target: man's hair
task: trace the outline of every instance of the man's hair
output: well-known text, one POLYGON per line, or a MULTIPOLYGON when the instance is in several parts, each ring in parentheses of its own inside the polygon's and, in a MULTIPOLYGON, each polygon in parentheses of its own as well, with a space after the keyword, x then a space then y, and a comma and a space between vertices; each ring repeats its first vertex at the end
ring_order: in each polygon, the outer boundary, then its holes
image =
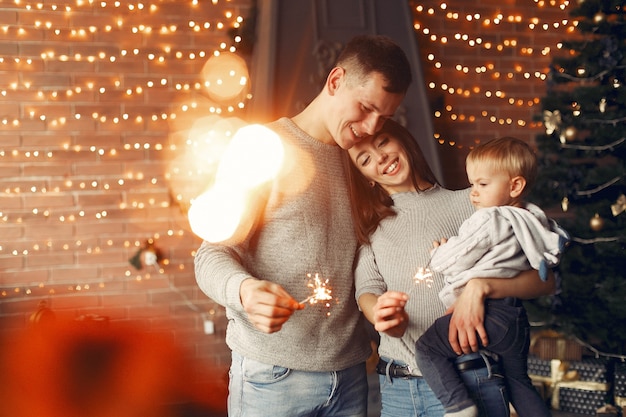
POLYGON ((521 176, 525 178, 526 184, 522 195, 526 195, 534 185, 537 175, 537 158, 535 153, 529 144, 517 138, 511 137, 502 137, 479 145, 472 150, 467 157, 467 162, 472 162, 476 164, 486 164, 490 166, 495 170, 507 172, 510 178, 517 176, 521 176))
POLYGON ((380 35, 359 35, 350 40, 338 58, 335 66, 344 68, 348 76, 359 82, 364 82, 367 76, 374 72, 381 74, 386 82, 385 91, 395 94, 405 94, 412 80, 411 68, 407 57, 401 47, 388 37, 380 35))

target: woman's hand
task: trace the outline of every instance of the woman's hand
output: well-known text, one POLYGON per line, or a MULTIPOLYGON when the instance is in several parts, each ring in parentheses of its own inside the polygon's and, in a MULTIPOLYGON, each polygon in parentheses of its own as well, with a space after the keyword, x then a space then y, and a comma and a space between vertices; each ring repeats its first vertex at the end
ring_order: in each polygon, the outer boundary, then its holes
POLYGON ((375 330, 393 337, 402 337, 406 330, 409 322, 408 315, 404 308, 408 299, 408 295, 404 293, 395 291, 388 291, 379 296, 372 294, 363 294, 359 299, 359 304, 366 317, 374 326, 375 330))

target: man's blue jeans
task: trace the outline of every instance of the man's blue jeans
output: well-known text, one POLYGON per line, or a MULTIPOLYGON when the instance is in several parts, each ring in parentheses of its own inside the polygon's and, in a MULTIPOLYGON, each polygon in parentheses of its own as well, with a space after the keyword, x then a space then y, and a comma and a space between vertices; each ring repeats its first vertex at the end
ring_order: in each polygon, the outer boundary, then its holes
POLYGON ((306 372, 257 362, 233 352, 230 373, 228 408, 228 417, 311 417, 365 417, 367 413, 367 401, 368 389, 365 362, 344 370, 328 372, 306 372))

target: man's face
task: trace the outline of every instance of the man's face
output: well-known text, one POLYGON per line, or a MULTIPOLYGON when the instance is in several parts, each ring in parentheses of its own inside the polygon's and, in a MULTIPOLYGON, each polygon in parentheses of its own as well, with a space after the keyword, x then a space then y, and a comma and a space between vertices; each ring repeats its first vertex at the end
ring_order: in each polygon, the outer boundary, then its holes
POLYGON ((333 108, 331 126, 331 133, 338 145, 342 148, 347 150, 364 138, 377 132, 388 118, 392 117, 404 98, 404 94, 390 93, 384 90, 385 80, 379 73, 371 73, 365 83, 357 83, 347 84, 345 79, 346 75, 343 75, 344 79, 339 88, 335 91, 333 108))

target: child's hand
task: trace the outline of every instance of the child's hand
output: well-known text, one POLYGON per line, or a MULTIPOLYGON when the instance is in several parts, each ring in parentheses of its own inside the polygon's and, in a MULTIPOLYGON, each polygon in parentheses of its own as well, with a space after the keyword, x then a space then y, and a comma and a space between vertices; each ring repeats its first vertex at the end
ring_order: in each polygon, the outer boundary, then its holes
POLYGON ((441 245, 445 244, 447 242, 447 238, 443 238, 439 241, 433 241, 433 247, 430 251, 430 256, 432 256, 437 248, 441 245))

